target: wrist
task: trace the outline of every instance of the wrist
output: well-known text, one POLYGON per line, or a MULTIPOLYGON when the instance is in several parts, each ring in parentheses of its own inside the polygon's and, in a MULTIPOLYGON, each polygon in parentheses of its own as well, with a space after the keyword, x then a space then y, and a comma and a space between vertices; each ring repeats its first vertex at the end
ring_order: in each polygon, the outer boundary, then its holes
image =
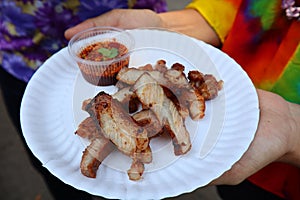
POLYGON ((289 150, 280 160, 291 164, 300 167, 300 105, 292 103, 289 103, 289 109, 291 114, 291 118, 288 120, 286 120, 290 122, 291 129, 291 133, 289 133, 289 150))

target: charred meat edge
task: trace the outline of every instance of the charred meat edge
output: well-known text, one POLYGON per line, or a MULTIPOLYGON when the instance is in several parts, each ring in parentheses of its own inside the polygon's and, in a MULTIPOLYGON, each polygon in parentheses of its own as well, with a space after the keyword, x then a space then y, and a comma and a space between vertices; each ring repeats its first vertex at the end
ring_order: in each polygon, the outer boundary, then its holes
POLYGON ((201 95, 188 81, 185 75, 182 71, 183 69, 181 68, 177 70, 178 66, 174 64, 172 69, 168 69, 163 72, 155 70, 149 71, 138 68, 122 68, 117 77, 118 80, 125 83, 129 85, 133 85, 136 81, 142 74, 147 72, 154 79, 162 86, 166 94, 175 104, 182 117, 187 118, 185 117, 189 116, 194 120, 198 120, 204 118, 205 108, 205 103, 204 99, 199 95, 201 95))
POLYGON ((191 146, 190 137, 188 132, 186 129, 183 118, 182 118, 173 102, 166 96, 163 89, 157 81, 149 74, 146 72, 141 75, 132 88, 141 102, 141 103, 145 105, 154 112, 161 125, 167 127, 168 131, 171 135, 174 147, 174 151, 175 155, 181 155, 186 153, 190 150, 191 146))
POLYGON ((84 150, 81 161, 80 165, 81 173, 86 176, 91 178, 95 178, 99 167, 102 162, 115 148, 115 146, 107 139, 103 137, 99 137, 93 139, 88 147, 84 150))
POLYGON ((98 120, 104 136, 112 141, 117 147, 120 151, 129 156, 134 157, 135 152, 144 150, 148 147, 149 143, 149 139, 147 136, 147 131, 135 123, 131 117, 128 112, 125 111, 120 102, 112 98, 112 96, 102 91, 96 95, 86 107, 85 109, 90 115, 98 120))

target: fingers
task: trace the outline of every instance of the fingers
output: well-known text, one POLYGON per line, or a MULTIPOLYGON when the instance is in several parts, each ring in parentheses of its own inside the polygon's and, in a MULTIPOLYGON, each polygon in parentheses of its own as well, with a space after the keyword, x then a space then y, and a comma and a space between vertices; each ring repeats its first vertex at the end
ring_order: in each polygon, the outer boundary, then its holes
POLYGON ((218 178, 210 183, 210 185, 220 185, 224 184, 231 185, 235 185, 240 183, 250 176, 269 164, 275 160, 282 155, 280 148, 282 145, 276 142, 277 141, 272 141, 263 129, 264 128, 260 128, 256 134, 254 139, 250 145, 248 149, 241 158, 241 159, 234 164, 231 168, 218 178), (277 146, 275 148, 272 146, 277 146), (278 147, 280 149, 275 149, 278 147))
POLYGON ((286 103, 282 99, 282 98, 269 92, 265 92, 261 90, 258 90, 259 101, 260 107, 260 117, 257 131, 253 140, 248 149, 237 163, 234 164, 231 169, 226 172, 221 176, 209 184, 214 185, 226 184, 233 185, 237 184, 241 182, 253 174, 269 164, 276 161, 284 155, 285 155, 289 148, 287 136, 286 131, 290 132, 288 127, 285 127, 286 123, 281 123, 289 118, 284 114, 286 109, 286 103))
POLYGON ((65 38, 69 40, 70 40, 72 36, 73 36, 77 33, 86 29, 98 26, 117 26, 117 24, 123 12, 123 10, 121 9, 116 9, 109 12, 99 16, 86 20, 79 24, 66 30, 65 33, 65 38))
POLYGON ((90 20, 87 20, 73 27, 66 30, 64 34, 66 39, 69 40, 77 33, 86 29, 91 28, 96 26, 93 19, 88 19, 90 20))
POLYGON ((234 164, 231 169, 227 171, 218 178, 212 181, 209 185, 224 185, 222 184, 231 185, 235 185, 240 183, 246 179, 247 177, 251 175, 251 173, 247 172, 246 168, 238 162, 234 164))
POLYGON ((97 17, 89 19, 65 31, 65 38, 69 40, 72 36, 79 32, 83 30, 97 26, 108 26, 115 27, 123 29, 130 29, 142 27, 163 27, 161 19, 158 14, 151 10, 147 9, 142 10, 140 9, 115 9, 111 11, 97 17))

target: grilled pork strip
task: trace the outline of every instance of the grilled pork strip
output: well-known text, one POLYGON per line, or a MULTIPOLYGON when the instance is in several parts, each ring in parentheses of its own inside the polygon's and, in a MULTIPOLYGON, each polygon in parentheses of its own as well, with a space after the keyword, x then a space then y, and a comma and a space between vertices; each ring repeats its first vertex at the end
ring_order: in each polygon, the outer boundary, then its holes
POLYGON ((131 91, 131 87, 124 87, 116 92, 116 93, 112 95, 113 98, 117 100, 123 105, 124 109, 128 110, 129 113, 133 113, 137 111, 140 104, 135 94, 131 91))
POLYGON ((147 109, 148 110, 143 110, 134 114, 132 117, 136 122, 138 124, 147 130, 148 136, 150 138, 155 136, 159 134, 163 131, 163 128, 155 115, 151 110, 147 109))
POLYGON ((122 68, 119 72, 117 76, 117 79, 122 82, 127 83, 125 84, 131 85, 135 84, 136 80, 144 73, 146 72, 150 74, 151 74, 151 76, 157 80, 162 80, 159 82, 165 81, 167 80, 163 77, 163 73, 162 73, 159 71, 147 70, 136 68, 128 68, 126 69, 122 68))
POLYGON ((145 150, 137 150, 134 154, 133 159, 139 161, 143 163, 151 163, 152 161, 152 151, 149 145, 145 150))
POLYGON ((103 92, 98 93, 86 107, 85 109, 90 115, 98 120, 104 136, 112 141, 117 147, 120 151, 129 156, 134 157, 134 153, 138 150, 144 150, 148 147, 149 143, 149 139, 147 136, 147 131, 135 123, 129 114, 125 111, 120 102, 112 98, 112 96, 103 92))
POLYGON ((145 73, 139 77, 139 78, 133 86, 133 90, 136 94, 140 101, 152 110, 156 116, 162 126, 166 126, 171 135, 174 147, 174 151, 175 155, 181 155, 186 153, 190 150, 191 146, 190 137, 188 132, 186 129, 183 119, 180 115, 174 104, 165 94, 163 89, 160 85, 149 73, 145 73))
POLYGON ((75 131, 77 132, 74 133, 83 138, 86 138, 90 140, 94 138, 98 137, 102 135, 102 133, 99 125, 97 125, 95 121, 92 117, 88 117, 80 123, 77 130, 75 131))
POLYGON ((174 90, 178 90, 178 89, 190 87, 189 83, 184 74, 180 71, 173 69, 169 69, 164 72, 163 72, 156 70, 145 70, 138 68, 122 68, 118 74, 117 77, 118 80, 129 85, 133 85, 136 81, 142 74, 147 73, 161 85, 168 88, 174 92, 174 90))
POLYGON ((205 108, 205 103, 202 98, 200 92, 188 82, 188 80, 183 72, 185 66, 175 63, 172 67, 172 69, 168 69, 163 72, 154 70, 150 71, 134 68, 122 68, 117 77, 118 80, 125 83, 129 85, 133 85, 136 81, 143 73, 147 73, 154 79, 162 86, 163 86, 164 90, 167 95, 175 104, 182 117, 186 118, 188 115, 194 120, 198 120, 204 118, 205 108))
POLYGON ((202 119, 205 115, 205 110, 206 108, 205 104, 205 100, 203 96, 198 92, 199 91, 194 89, 190 89, 188 90, 183 90, 179 98, 182 100, 180 101, 185 101, 186 106, 187 104, 188 110, 189 116, 190 116, 192 120, 198 120, 202 119))
POLYGON ((87 147, 83 153, 80 165, 80 167, 82 174, 86 176, 91 178, 95 178, 97 173, 97 171, 101 163, 114 149, 114 145, 107 139, 103 137, 97 137, 92 140, 90 145, 87 147))
POLYGON ((191 85, 203 96, 205 100, 209 100, 213 99, 218 96, 218 93, 223 87, 224 82, 221 80, 217 81, 215 77, 213 75, 209 74, 204 74, 198 71, 190 71, 188 74, 188 78, 191 85))
POLYGON ((144 171, 145 170, 144 165, 142 162, 133 160, 133 161, 130 168, 127 172, 129 179, 135 181, 140 180, 144 171))

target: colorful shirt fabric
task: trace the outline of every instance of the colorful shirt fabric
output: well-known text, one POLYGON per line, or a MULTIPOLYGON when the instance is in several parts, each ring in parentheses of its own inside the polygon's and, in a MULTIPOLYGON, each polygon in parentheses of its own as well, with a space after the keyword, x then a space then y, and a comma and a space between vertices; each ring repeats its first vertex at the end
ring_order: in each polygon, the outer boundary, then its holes
POLYGON ((73 26, 89 18, 94 17, 116 8, 146 8, 151 9, 157 12, 163 12, 167 10, 166 0, 53 0, 49 1, 43 0, 0 0, 0 64, 4 69, 17 78, 26 82, 29 80, 37 68, 50 56, 68 44, 64 36, 64 31, 68 28, 73 26))
MULTIPOLYGON (((289 9, 287 12, 294 10, 295 12, 287 16, 286 9, 283 9, 282 3, 291 3, 299 8, 300 4, 299 0, 294 2, 289 0, 282 1, 278 0, 195 0, 187 7, 198 10, 206 19, 215 30, 223 43, 222 50, 238 62, 248 74, 256 87, 271 91, 280 95, 289 101, 300 104, 300 20, 296 19, 289 16, 298 16, 297 9, 289 9)), ((285 199, 300 199, 300 169, 293 166, 281 163, 272 163, 252 176, 248 178, 252 183, 285 199)), ((227 72, 230 73, 230 68, 227 72)))
MULTIPOLYGON (((251 78, 256 87, 274 92, 279 94, 289 101, 300 104, 300 43, 300 21, 296 19, 289 19, 286 15, 285 11, 282 7, 282 0, 223 0, 199 1, 195 0, 187 7, 196 9, 202 14, 216 31, 223 42, 222 50, 233 58, 241 65, 251 78)), ((299 6, 299 1, 295 3, 299 6)))

